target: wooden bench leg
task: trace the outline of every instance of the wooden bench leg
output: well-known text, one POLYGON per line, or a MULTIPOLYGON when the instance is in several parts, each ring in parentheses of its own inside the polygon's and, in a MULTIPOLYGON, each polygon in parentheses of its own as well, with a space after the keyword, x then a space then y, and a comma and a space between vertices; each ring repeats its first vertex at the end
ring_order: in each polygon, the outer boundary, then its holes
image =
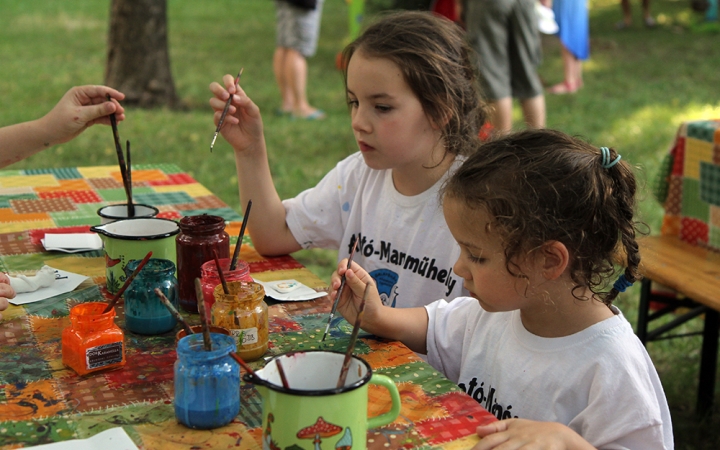
POLYGON ((645 347, 647 344, 647 339, 649 320, 649 312, 651 292, 651 279, 643 278, 641 286, 641 294, 640 296, 636 334, 645 347))
POLYGON ((720 332, 720 314, 715 309, 707 308, 704 326, 698 391, 697 408, 697 413, 702 416, 709 414, 712 408, 714 395, 718 348, 718 340, 720 332))

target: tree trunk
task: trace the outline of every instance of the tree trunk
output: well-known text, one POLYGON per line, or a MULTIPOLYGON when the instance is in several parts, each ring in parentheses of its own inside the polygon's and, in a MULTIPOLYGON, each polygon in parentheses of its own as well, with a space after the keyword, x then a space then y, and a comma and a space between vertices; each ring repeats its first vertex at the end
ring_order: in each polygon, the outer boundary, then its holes
POLYGON ((133 105, 145 108, 164 106, 172 108, 181 107, 176 94, 170 66, 167 37, 167 0, 111 0, 110 23, 108 41, 108 56, 105 74, 105 84, 119 90, 125 94, 124 105, 133 105))

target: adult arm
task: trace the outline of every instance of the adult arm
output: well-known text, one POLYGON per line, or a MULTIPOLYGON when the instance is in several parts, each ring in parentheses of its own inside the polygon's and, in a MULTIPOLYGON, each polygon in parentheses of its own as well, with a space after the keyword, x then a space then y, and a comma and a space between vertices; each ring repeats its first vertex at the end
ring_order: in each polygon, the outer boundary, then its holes
POLYGON ((214 119, 216 126, 228 99, 232 94, 232 101, 221 130, 222 135, 234 149, 241 204, 246 205, 249 199, 253 201, 252 212, 248 221, 247 229, 252 238, 255 249, 263 255, 287 254, 302 249, 286 224, 286 212, 273 183, 268 160, 260 110, 241 88, 235 84, 232 75, 223 76, 224 87, 215 81, 209 86, 215 97, 210 99, 210 105, 215 110, 214 119))
POLYGON ((104 86, 87 85, 74 87, 67 91, 51 111, 41 118, 34 120, 0 128, 0 167, 4 167, 28 157, 54 145, 70 141, 92 125, 100 123, 110 125, 109 115, 114 113, 118 121, 125 120, 124 110, 117 101, 124 99, 124 94, 114 89, 104 86), (111 96, 111 101, 107 100, 106 95, 111 96))

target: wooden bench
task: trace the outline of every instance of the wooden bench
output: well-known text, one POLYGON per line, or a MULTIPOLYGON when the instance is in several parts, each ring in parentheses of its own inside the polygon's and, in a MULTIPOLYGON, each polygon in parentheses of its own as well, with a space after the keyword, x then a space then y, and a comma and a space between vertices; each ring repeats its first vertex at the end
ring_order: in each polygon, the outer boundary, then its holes
POLYGON ((697 412, 704 415, 712 410, 717 362, 720 301, 720 120, 699 120, 681 123, 674 142, 662 165, 654 187, 654 194, 662 202, 665 213, 659 235, 640 239, 641 271, 646 278, 642 284, 637 334, 642 343, 681 336, 670 332, 691 319, 701 317, 704 321, 703 333, 689 333, 703 335, 697 405, 697 412), (650 288, 652 280, 673 290, 680 296, 659 295, 650 288), (648 325, 669 313, 676 313, 673 319, 651 330, 648 325), (651 303, 661 304, 661 308, 651 313, 651 303))
POLYGON ((641 258, 640 270, 644 277, 641 293, 636 334, 644 345, 652 341, 699 333, 670 334, 674 329, 692 319, 704 314, 704 327, 702 333, 702 344, 697 403, 696 411, 703 416, 711 411, 714 396, 720 322, 720 254, 682 241, 676 236, 651 236, 639 239, 641 258), (653 293, 651 289, 651 281, 655 281, 687 297, 681 300, 653 293), (679 309, 686 311, 663 325, 650 329, 650 323, 679 309), (651 311, 651 302, 663 305, 661 309, 651 311))

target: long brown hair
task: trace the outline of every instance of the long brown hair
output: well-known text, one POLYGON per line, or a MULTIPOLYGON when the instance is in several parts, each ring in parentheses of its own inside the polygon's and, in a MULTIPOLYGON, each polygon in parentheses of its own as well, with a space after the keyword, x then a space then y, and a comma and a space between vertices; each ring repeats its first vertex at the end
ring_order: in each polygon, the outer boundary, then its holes
MULTIPOLYGON (((569 271, 576 289, 587 287, 601 300, 609 305, 619 292, 614 288, 602 293, 614 271, 613 263, 618 243, 624 247, 627 263, 624 274, 630 283, 639 280, 638 268, 640 257, 635 236, 638 222, 634 221, 636 180, 629 164, 622 159, 610 167, 604 167, 601 150, 581 140, 557 131, 545 129, 518 132, 484 144, 456 171, 443 188, 443 194, 460 201, 471 211, 483 208, 492 216, 491 225, 504 242, 507 271, 517 276, 522 276, 515 261, 521 260, 524 255, 550 241, 563 242, 570 254, 569 271)), ((610 162, 618 159, 618 153, 608 148, 610 162)))
POLYGON ((349 61, 356 52, 374 58, 385 58, 395 63, 403 74, 405 81, 417 97, 430 120, 441 128, 447 152, 456 155, 461 154, 466 155, 477 148, 479 128, 487 121, 486 104, 481 98, 475 67, 471 60, 472 51, 465 40, 464 32, 453 22, 428 12, 402 11, 385 15, 366 29, 360 36, 343 50, 342 63, 345 85, 347 89, 347 69, 349 61))

